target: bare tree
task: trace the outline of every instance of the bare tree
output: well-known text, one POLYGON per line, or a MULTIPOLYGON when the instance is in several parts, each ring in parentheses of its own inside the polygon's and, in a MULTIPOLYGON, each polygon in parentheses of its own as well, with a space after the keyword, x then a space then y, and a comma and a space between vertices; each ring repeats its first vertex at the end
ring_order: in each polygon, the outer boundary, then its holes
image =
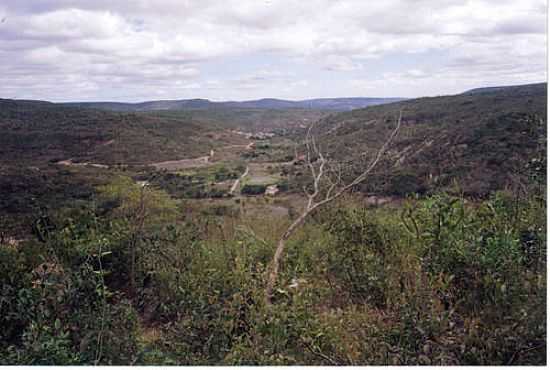
POLYGON ((271 263, 265 294, 265 300, 267 305, 271 304, 274 287, 277 281, 280 263, 287 241, 294 233, 314 211, 328 203, 332 202, 357 185, 365 181, 376 166, 397 134, 401 126, 402 116, 402 110, 400 110, 396 126, 390 135, 379 149, 364 171, 349 183, 344 184, 342 178, 342 164, 331 161, 323 154, 316 142, 315 137, 312 132, 314 126, 313 122, 308 128, 305 140, 307 165, 310 169, 313 183, 313 189, 309 191, 305 188, 304 189, 308 199, 307 205, 300 215, 294 220, 279 239, 276 250, 271 263), (317 158, 313 162, 313 157, 317 158))

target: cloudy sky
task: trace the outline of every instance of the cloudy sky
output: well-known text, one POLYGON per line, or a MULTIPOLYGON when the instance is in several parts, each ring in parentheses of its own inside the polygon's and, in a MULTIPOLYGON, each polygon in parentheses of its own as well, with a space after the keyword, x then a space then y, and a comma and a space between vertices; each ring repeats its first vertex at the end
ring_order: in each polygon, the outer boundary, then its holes
POLYGON ((397 96, 412 97, 456 93, 473 87, 538 82, 546 81, 546 0, 540 0, 222 0, 2 0, 0 6, 0 97, 70 101, 116 100, 129 102, 155 99, 206 98, 217 100, 237 100, 273 97, 292 99, 345 96, 397 96))

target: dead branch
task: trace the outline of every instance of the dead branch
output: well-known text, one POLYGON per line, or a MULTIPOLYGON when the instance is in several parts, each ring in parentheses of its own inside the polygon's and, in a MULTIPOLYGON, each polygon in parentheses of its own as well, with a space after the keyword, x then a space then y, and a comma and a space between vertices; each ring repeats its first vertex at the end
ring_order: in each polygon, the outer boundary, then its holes
POLYGON ((265 300, 267 305, 271 305, 273 290, 277 280, 280 262, 287 241, 294 232, 307 218, 313 212, 324 205, 333 201, 341 196, 345 193, 366 180, 379 162, 393 140, 396 136, 401 126, 403 110, 401 108, 398 118, 396 126, 364 171, 353 180, 345 185, 341 185, 342 181, 342 166, 338 163, 330 163, 326 156, 322 152, 316 142, 315 137, 312 133, 315 123, 312 123, 308 128, 305 139, 306 155, 306 163, 309 168, 311 173, 313 189, 309 191, 304 187, 304 191, 308 199, 307 205, 303 211, 290 225, 278 241, 277 247, 270 266, 265 294, 265 300), (329 186, 323 187, 321 182, 325 182, 329 186))

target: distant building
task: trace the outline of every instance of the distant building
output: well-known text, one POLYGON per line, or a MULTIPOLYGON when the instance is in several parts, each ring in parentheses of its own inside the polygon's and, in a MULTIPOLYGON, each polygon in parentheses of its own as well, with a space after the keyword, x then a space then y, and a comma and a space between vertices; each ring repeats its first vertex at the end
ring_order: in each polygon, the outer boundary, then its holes
POLYGON ((275 196, 279 191, 277 185, 271 185, 267 187, 264 194, 268 196, 275 196))

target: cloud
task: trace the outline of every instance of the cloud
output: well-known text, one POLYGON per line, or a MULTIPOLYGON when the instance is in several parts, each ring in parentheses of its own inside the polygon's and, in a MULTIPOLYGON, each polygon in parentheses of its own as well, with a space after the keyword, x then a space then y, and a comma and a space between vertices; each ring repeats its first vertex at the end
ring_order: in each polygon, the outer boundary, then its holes
POLYGON ((348 57, 336 55, 330 55, 326 57, 324 69, 331 71, 350 71, 359 70, 363 67, 361 64, 354 61, 348 57))
MULTIPOLYGON (((140 99, 158 98, 153 91, 163 91, 163 98, 179 98, 178 94, 202 94, 207 97, 215 91, 228 96, 233 91, 246 90, 249 98, 255 93, 276 96, 283 92, 300 98, 322 93, 319 81, 330 77, 332 85, 326 88, 327 93, 349 95, 363 90, 346 90, 358 86, 354 81, 381 80, 384 74, 393 76, 395 95, 410 90, 408 82, 422 77, 409 72, 431 70, 450 74, 447 78, 463 81, 479 78, 480 83, 488 79, 483 74, 491 75, 491 81, 503 83, 523 77, 545 79, 546 25, 546 2, 542 0, 472 0, 467 2, 460 0, 390 0, 375 2, 360 0, 228 0, 223 2, 212 0, 160 0, 118 1, 36 0, 31 2, 15 1, 0 5, 0 88, 0 96, 70 100, 123 98, 140 99), (262 73, 270 63, 276 63, 271 70, 292 76, 287 78, 262 73), (409 62, 420 56, 433 56, 433 62, 409 62), (305 81, 289 89, 290 81, 305 81), (216 89, 208 81, 219 81, 216 89), (376 73, 372 72, 372 65, 378 66, 376 73)), ((429 80, 431 84, 433 91, 441 91, 443 85, 429 80)))

